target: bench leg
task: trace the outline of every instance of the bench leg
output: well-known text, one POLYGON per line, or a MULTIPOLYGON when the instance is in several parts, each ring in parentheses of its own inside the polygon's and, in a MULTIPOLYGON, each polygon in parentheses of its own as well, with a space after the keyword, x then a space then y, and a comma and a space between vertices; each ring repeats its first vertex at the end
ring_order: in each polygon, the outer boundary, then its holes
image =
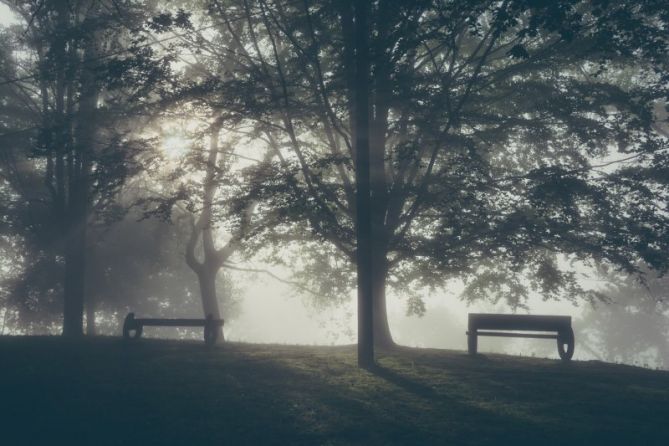
POLYGON ((124 321, 123 328, 123 335, 124 339, 128 340, 133 339, 137 339, 141 337, 143 331, 143 327, 137 324, 135 320, 134 313, 130 312, 126 317, 124 321))
POLYGON ((568 361, 572 359, 574 353, 575 347, 575 338, 574 333, 572 328, 569 328, 569 330, 565 332, 558 333, 557 343, 558 351, 560 358, 564 361, 568 361))
POLYGON ((473 355, 477 354, 477 335, 475 331, 474 332, 470 331, 469 333, 468 331, 468 354, 473 355))
POLYGON ((213 314, 208 314, 205 321, 204 330, 204 341, 207 346, 211 346, 215 344, 217 340, 218 336, 218 327, 213 322, 213 314))

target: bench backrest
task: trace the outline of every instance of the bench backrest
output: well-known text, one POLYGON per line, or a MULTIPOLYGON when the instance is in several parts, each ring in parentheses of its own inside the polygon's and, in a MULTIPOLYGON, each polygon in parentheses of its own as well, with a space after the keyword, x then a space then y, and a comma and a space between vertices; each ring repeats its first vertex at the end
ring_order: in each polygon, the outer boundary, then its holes
POLYGON ((571 328, 571 316, 533 315, 499 314, 469 313, 469 330, 486 329, 508 330, 531 331, 559 331, 571 328))

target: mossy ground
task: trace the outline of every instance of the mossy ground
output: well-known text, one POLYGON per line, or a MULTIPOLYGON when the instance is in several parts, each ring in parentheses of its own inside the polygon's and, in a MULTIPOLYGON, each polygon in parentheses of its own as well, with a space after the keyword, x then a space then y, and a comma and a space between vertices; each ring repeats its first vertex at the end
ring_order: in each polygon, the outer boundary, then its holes
POLYGON ((597 362, 563 363, 553 360, 491 355, 470 356, 463 352, 401 348, 377 353, 379 369, 371 372, 356 368, 355 347, 313 347, 225 343, 208 351, 200 342, 143 339, 131 344, 112 338, 95 338, 74 342, 42 337, 0 338, 0 443, 8 445, 127 445, 144 444, 221 445, 226 444, 387 445, 506 445, 640 445, 669 445, 669 373, 597 362))

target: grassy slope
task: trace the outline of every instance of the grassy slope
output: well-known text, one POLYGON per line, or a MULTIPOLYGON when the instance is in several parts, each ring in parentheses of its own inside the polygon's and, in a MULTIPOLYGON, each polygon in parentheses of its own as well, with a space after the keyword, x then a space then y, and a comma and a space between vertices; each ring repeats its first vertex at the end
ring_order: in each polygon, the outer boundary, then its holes
POLYGON ((112 444, 379 444, 568 444, 669 444, 669 373, 595 362, 563 364, 558 361, 491 355, 472 358, 461 352, 407 349, 379 354, 380 369, 374 374, 355 368, 355 347, 302 347, 263 345, 226 344, 207 352, 201 343, 147 340, 128 346, 118 339, 95 339, 69 344, 58 338, 0 338, 0 443, 9 445, 112 444))

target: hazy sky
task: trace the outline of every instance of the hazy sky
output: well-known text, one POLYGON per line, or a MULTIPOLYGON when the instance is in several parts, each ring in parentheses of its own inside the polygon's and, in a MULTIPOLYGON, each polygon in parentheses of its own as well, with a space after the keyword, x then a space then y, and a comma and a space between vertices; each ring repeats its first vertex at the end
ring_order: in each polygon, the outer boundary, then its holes
POLYGON ((0 25, 6 25, 14 23, 18 22, 17 21, 13 14, 10 10, 8 6, 3 3, 0 3, 0 25))

